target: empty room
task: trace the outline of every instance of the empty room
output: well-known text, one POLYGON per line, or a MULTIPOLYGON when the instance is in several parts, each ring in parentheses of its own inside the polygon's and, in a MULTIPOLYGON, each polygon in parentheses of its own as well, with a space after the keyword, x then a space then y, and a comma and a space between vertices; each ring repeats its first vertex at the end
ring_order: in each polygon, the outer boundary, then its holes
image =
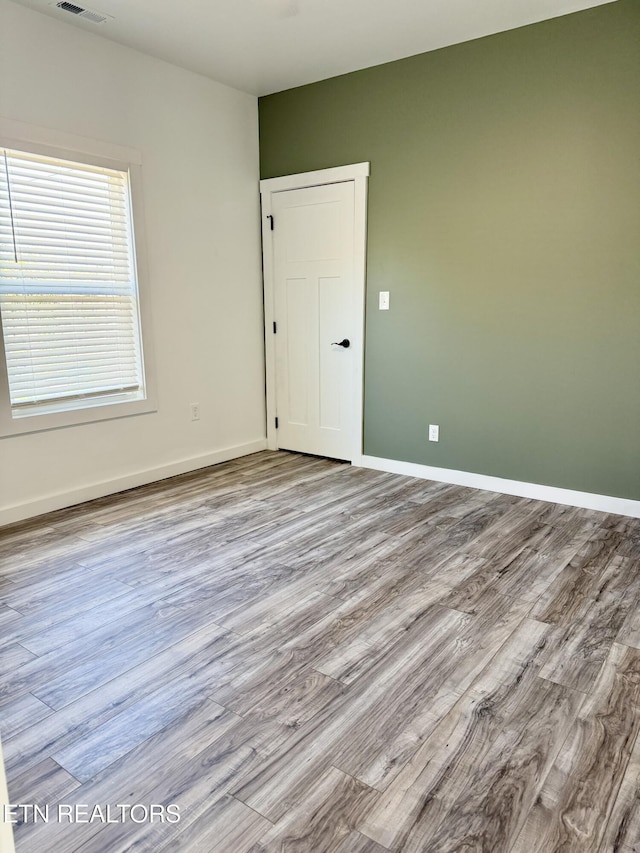
POLYGON ((285 853, 640 853, 640 3, 636 0, 354 0, 0 0, 0 852, 5 853, 285 853))

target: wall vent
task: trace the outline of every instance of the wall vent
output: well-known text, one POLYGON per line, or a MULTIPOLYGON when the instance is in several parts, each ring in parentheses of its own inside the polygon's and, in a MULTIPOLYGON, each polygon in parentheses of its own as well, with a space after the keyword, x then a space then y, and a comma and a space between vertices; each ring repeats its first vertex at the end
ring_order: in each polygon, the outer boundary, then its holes
POLYGON ((78 18, 82 18, 96 24, 100 24, 104 23, 108 20, 113 20, 111 16, 106 15, 92 11, 72 3, 64 1, 51 4, 57 8, 68 13, 72 14, 78 18))

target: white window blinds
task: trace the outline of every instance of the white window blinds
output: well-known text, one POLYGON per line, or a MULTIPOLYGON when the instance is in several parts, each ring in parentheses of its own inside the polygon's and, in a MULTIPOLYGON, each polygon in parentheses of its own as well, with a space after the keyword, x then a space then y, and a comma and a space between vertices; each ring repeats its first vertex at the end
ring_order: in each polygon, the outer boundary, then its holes
POLYGON ((140 399, 144 396, 140 328, 128 172, 0 148, 0 308, 12 411, 17 413, 95 404, 105 397, 107 401, 140 399))

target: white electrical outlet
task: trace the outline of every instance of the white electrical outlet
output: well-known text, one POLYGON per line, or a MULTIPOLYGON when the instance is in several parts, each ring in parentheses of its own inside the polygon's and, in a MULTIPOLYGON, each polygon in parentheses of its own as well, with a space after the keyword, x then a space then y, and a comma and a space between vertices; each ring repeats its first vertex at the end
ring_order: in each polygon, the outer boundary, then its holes
POLYGON ((190 405, 191 415, 191 421, 198 421, 200 418, 200 403, 194 403, 190 405))
POLYGON ((429 424, 429 441, 435 442, 439 442, 439 425, 429 424))
POLYGON ((390 296, 389 292, 379 292, 379 310, 389 310, 390 302, 390 296))

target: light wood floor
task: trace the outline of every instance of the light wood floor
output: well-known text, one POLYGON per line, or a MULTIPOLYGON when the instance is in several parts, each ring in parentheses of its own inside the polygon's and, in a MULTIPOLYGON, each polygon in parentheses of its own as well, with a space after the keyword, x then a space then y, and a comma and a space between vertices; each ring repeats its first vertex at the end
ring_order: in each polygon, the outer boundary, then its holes
POLYGON ((16 831, 18 853, 150 851, 365 853, 400 851, 515 853, 640 851, 640 521, 369 471, 286 453, 263 453, 0 530, 0 724, 12 802, 48 804, 179 804, 180 823, 23 823, 16 831))

